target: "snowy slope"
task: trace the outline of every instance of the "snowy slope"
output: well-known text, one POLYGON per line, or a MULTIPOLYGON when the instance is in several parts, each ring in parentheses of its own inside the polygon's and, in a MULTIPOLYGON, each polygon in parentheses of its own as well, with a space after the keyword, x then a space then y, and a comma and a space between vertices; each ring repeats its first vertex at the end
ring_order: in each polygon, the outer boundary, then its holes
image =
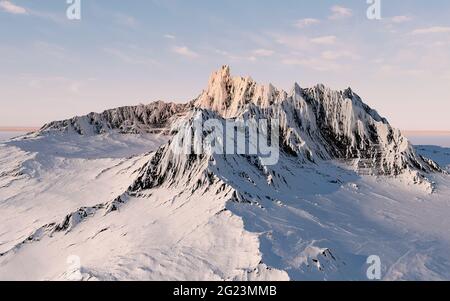
MULTIPOLYGON (((426 279, 426 275, 433 274, 434 279, 446 279, 450 274, 442 269, 420 267, 424 274, 418 275, 408 270, 397 271, 396 262, 408 249, 412 258, 421 257, 420 264, 438 264, 430 258, 437 255, 440 264, 448 267, 450 263, 440 252, 445 252, 449 237, 446 230, 449 225, 445 218, 450 212, 446 198, 449 194, 448 184, 450 179, 444 174, 429 175, 438 183, 439 193, 431 194, 420 185, 403 181, 402 177, 375 177, 360 175, 344 164, 333 161, 322 161, 315 164, 306 164, 294 157, 284 154, 276 166, 264 166, 258 157, 247 156, 206 154, 202 155, 181 155, 175 152, 176 137, 169 144, 162 146, 144 168, 127 194, 142 197, 151 196, 155 190, 169 190, 183 187, 185 193, 208 195, 213 191, 216 199, 226 192, 227 202, 226 209, 243 218, 246 230, 260 234, 261 261, 270 267, 286 271, 291 279, 302 280, 364 280, 366 268, 365 261, 369 255, 379 255, 384 261, 386 278, 413 279, 426 279), (428 248, 424 252, 422 244, 428 248), (444 239, 441 246, 440 239, 444 239)), ((191 202, 198 202, 197 198, 193 197, 191 202)), ((184 132, 177 132, 179 136, 184 136, 184 132)))
POLYGON ((138 175, 140 170, 152 157, 147 151, 152 150, 155 140, 141 140, 141 155, 129 158, 106 158, 102 145, 104 139, 110 139, 117 153, 125 153, 127 145, 117 145, 116 139, 123 139, 123 143, 132 142, 137 137, 119 136, 110 137, 87 137, 88 153, 96 146, 100 146, 96 155, 91 153, 88 159, 77 154, 85 153, 76 148, 72 153, 68 147, 65 153, 47 152, 51 149, 49 137, 39 137, 31 143, 28 139, 15 141, 1 145, 0 152, 2 160, 7 163, 1 176, 0 210, 4 219, 1 224, 0 247, 0 279, 35 279, 42 280, 73 279, 66 273, 69 267, 66 260, 73 255, 81 257, 84 279, 150 279, 154 280, 165 279, 287 279, 287 273, 270 270, 260 263, 257 234, 246 232, 240 218, 223 210, 227 199, 211 195, 186 195, 187 200, 197 200, 183 207, 183 189, 154 191, 152 198, 129 196, 125 193, 138 175), (23 151, 31 144, 36 152, 23 151), (223 252, 217 252, 216 247, 223 245, 223 252), (228 235, 223 235, 223 228, 228 228, 228 235))
POLYGON ((450 162, 449 151, 423 147, 414 150, 405 138, 350 90, 336 92, 320 86, 310 89, 295 88, 289 94, 270 86, 262 87, 248 78, 231 78, 228 67, 224 67, 212 76, 208 87, 194 103, 195 108, 184 104, 180 110, 157 103, 142 116, 142 109, 118 109, 50 124, 38 132, 0 144, 0 280, 330 280, 366 280, 367 259, 371 254, 381 257, 384 280, 450 280, 450 177, 433 162, 420 156, 434 157, 445 166, 450 162), (177 152, 198 115, 205 120, 215 118, 222 121, 252 117, 281 119, 280 143, 283 147, 277 165, 265 165, 264 160, 254 155, 218 155, 209 150, 197 155, 177 152))

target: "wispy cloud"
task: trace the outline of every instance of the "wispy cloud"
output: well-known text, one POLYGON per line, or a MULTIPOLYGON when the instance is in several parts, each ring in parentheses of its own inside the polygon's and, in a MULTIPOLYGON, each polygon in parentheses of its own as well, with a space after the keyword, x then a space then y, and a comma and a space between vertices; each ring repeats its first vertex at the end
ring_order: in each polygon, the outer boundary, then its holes
POLYGON ((400 16, 395 16, 390 18, 389 20, 393 23, 397 23, 397 24, 401 23, 405 23, 413 20, 414 19, 410 16, 402 15, 398 15, 400 16))
POLYGON ((450 27, 436 26, 432 27, 430 27, 417 29, 411 32, 415 35, 426 34, 431 34, 446 33, 450 33, 450 27))
POLYGON ((61 24, 67 22, 67 18, 62 14, 58 14, 42 11, 38 11, 27 8, 17 5, 10 1, 6 0, 0 0, 0 11, 3 11, 7 13, 18 15, 26 15, 43 19, 51 21, 57 23, 61 24))
POLYGON ((30 74, 24 74, 19 77, 20 79, 28 82, 28 86, 33 89, 54 89, 55 87, 59 87, 69 92, 74 94, 78 94, 81 92, 81 88, 85 86, 89 82, 93 79, 81 80, 75 79, 62 76, 41 76, 30 74))
POLYGON ((380 66, 378 71, 383 75, 390 76, 415 76, 415 77, 423 75, 426 73, 425 71, 420 69, 415 68, 406 68, 402 66, 396 65, 386 64, 384 64, 380 66))
POLYGON ((337 5, 330 7, 332 13, 329 17, 329 19, 334 20, 342 19, 350 17, 353 15, 353 11, 349 8, 337 5))
POLYGON ((170 34, 166 34, 165 33, 164 38, 172 40, 175 40, 176 38, 174 35, 170 34))
POLYGON ((308 49, 312 47, 310 40, 306 37, 302 35, 294 35, 282 33, 272 33, 271 35, 275 41, 277 43, 286 47, 288 47, 292 49, 308 49))
POLYGON ((337 39, 337 37, 332 35, 328 36, 324 36, 313 38, 310 41, 315 44, 322 45, 331 45, 335 43, 337 39))
POLYGON ((0 0, 0 9, 6 12, 11 14, 26 15, 28 14, 28 10, 26 8, 19 6, 15 4, 10 1, 2 0, 0 0))
POLYGON ((133 56, 128 53, 130 52, 125 52, 119 49, 113 48, 104 48, 103 51, 115 57, 128 64, 135 65, 155 65, 156 61, 152 59, 143 57, 133 56))
POLYGON ((273 50, 265 49, 256 49, 252 51, 252 54, 256 56, 263 57, 269 57, 273 55, 274 53, 274 51, 273 50))
POLYGON ((347 58, 350 59, 358 59, 359 57, 358 55, 350 51, 344 50, 338 51, 340 50, 327 50, 329 51, 324 51, 321 53, 321 57, 324 59, 329 60, 334 60, 347 58))
POLYGON ((304 18, 306 19, 302 19, 295 21, 293 25, 296 27, 301 29, 307 27, 321 23, 320 22, 320 20, 312 18, 304 18))
POLYGON ((190 58, 195 58, 199 57, 198 53, 197 53, 190 49, 186 46, 176 46, 172 48, 172 52, 173 52, 182 56, 190 58))
MULTIPOLYGON (((257 55, 254 54, 254 51, 252 52, 253 54, 251 55, 242 55, 234 54, 224 50, 216 49, 214 51, 215 53, 223 56, 226 57, 227 60, 235 62, 246 61, 254 62, 257 61, 257 55)), ((258 55, 261 56, 263 55, 258 55)))
POLYGON ((336 71, 342 68, 339 64, 332 62, 316 58, 286 58, 282 60, 282 63, 286 65, 297 66, 301 66, 317 71, 336 71))
POLYGON ((113 17, 118 24, 123 25, 130 28, 137 28, 139 24, 139 23, 135 17, 121 13, 115 13, 114 12, 113 17))

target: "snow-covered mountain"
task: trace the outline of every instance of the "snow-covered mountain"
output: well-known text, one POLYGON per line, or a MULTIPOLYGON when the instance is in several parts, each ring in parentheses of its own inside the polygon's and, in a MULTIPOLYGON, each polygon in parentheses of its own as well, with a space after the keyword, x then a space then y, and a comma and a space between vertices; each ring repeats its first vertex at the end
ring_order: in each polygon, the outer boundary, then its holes
POLYGON ((70 133, 74 132, 80 135, 92 135, 103 134, 114 130, 124 134, 161 133, 167 133, 173 120, 182 115, 187 111, 189 104, 185 104, 165 103, 161 101, 157 101, 147 105, 143 105, 123 107, 107 110, 102 113, 91 113, 87 115, 65 120, 52 122, 43 126, 40 130, 41 133, 56 132, 70 133))
MULTIPOLYGON (((270 85, 264 86, 256 83, 251 78, 231 77, 229 67, 225 66, 211 76, 208 88, 201 95, 195 103, 197 107, 214 111, 225 118, 246 118, 251 117, 271 119, 278 118, 281 122, 280 142, 283 150, 290 153, 294 153, 304 161, 314 162, 320 160, 340 159, 351 160, 360 170, 379 175, 392 175, 396 176, 409 172, 419 171, 424 173, 438 171, 440 167, 417 154, 408 141, 399 130, 394 128, 374 110, 362 102, 361 98, 349 88, 344 91, 334 91, 322 85, 318 85, 312 88, 303 89, 296 83, 290 93, 277 89, 270 85)), ((423 174, 418 173, 414 178, 414 182, 421 182, 423 174)))
MULTIPOLYGON (((333 91, 321 85, 306 90, 296 84, 290 93, 272 87, 259 85, 250 78, 231 77, 229 67, 225 66, 212 75, 207 87, 194 102, 178 105, 159 102, 144 106, 121 108, 46 125, 39 132, 0 144, 0 263, 0 279, 167 280, 366 280, 367 258, 374 254, 382 260, 382 275, 385 280, 425 280, 450 279, 450 208, 448 203, 450 178, 436 163, 418 154, 406 138, 375 111, 370 108, 351 90, 333 91), (207 148, 201 153, 182 153, 179 149, 188 149, 192 139, 204 139, 212 134, 202 130, 200 137, 193 135, 195 123, 214 119, 222 124, 230 120, 241 121, 252 119, 280 120, 279 139, 280 151, 278 163, 270 166, 257 154, 218 154, 207 148)), ((450 159, 443 151, 438 161, 446 167, 450 159)))

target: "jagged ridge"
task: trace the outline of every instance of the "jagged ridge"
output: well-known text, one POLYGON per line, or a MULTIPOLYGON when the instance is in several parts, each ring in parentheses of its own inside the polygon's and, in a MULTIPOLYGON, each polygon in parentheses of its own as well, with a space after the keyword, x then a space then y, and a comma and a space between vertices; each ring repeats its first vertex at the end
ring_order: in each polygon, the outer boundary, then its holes
POLYGON ((302 89, 297 83, 289 94, 270 85, 265 86, 257 84, 251 78, 231 77, 229 67, 225 66, 212 75, 208 87, 195 102, 196 107, 215 111, 224 118, 238 118, 245 119, 249 117, 271 119, 276 118, 280 120, 280 142, 284 151, 296 155, 303 161, 310 161, 335 159, 354 160, 357 169, 364 173, 396 176, 411 170, 423 173, 440 171, 439 167, 432 162, 417 155, 406 137, 402 135, 400 131, 390 126, 387 120, 381 116, 362 101, 360 97, 349 88, 344 91, 334 91, 322 85, 318 85, 312 88, 302 89))
POLYGON ((52 122, 43 126, 40 130, 39 133, 58 132, 74 132, 83 135, 94 135, 106 133, 112 130, 117 130, 121 133, 126 134, 159 133, 167 133, 168 129, 174 118, 184 114, 190 105, 186 104, 165 103, 161 101, 157 101, 146 105, 131 106, 121 107, 104 111, 103 113, 91 113, 84 116, 80 116, 65 120, 52 122))

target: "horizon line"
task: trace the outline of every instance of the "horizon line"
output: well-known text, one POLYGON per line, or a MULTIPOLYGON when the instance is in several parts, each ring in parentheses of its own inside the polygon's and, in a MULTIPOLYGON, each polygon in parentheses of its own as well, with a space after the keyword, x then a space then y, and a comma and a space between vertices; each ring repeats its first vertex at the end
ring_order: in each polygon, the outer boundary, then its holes
MULTIPOLYGON (((450 135, 450 130, 401 130, 402 134, 406 136, 411 135, 416 135, 420 136, 424 135, 450 135)), ((43 126, 0 126, 0 132, 33 132, 38 130, 43 126)))
POLYGON ((0 126, 0 132, 31 132, 39 130, 42 127, 26 126, 0 126))

